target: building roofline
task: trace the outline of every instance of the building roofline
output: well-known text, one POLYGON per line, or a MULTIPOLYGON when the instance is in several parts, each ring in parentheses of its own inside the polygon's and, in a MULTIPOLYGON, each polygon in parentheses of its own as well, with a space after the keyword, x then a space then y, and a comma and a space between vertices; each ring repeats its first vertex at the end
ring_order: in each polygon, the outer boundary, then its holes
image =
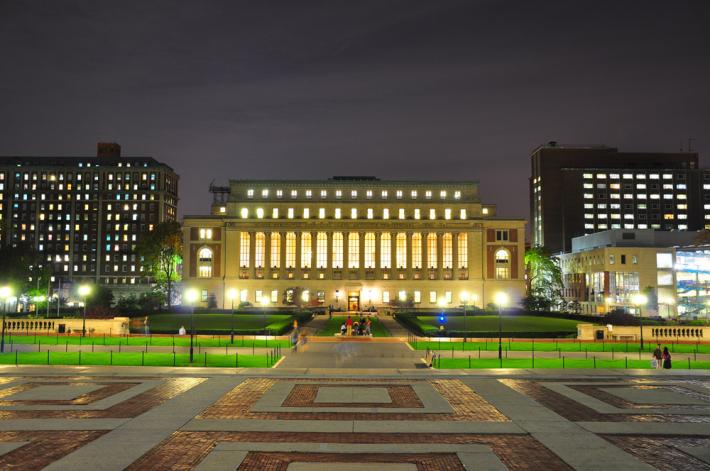
POLYGON ((100 156, 68 156, 44 155, 40 156, 18 155, 6 155, 0 157, 0 165, 9 165, 19 163, 23 163, 52 166, 52 162, 39 162, 44 159, 51 160, 66 160, 68 164, 72 161, 81 161, 97 163, 99 168, 104 163, 118 163, 129 162, 136 159, 144 161, 148 160, 156 164, 167 168, 174 172, 176 171, 169 165, 150 156, 122 156, 118 157, 100 156))
POLYGON ((288 183, 321 184, 325 183, 334 184, 350 184, 354 183, 363 184, 375 184, 375 185, 396 183, 407 184, 480 184, 480 180, 401 180, 379 179, 353 179, 353 180, 326 178, 328 179, 229 179, 229 183, 288 183))

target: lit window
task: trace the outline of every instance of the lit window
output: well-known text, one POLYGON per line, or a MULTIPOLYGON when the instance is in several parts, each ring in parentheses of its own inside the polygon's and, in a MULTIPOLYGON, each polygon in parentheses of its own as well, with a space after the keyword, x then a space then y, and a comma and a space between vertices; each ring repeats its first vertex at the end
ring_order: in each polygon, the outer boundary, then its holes
POLYGON ((211 249, 206 247, 204 247, 199 250, 198 255, 198 278, 210 278, 212 275, 213 257, 213 253, 211 249))
POLYGON ((425 198, 427 199, 431 199, 432 197, 432 191, 428 190, 425 193, 425 198))
POLYGON ((248 268, 250 261, 250 234, 247 232, 240 232, 240 268, 248 268))
POLYGON ((459 233, 457 239, 458 263, 458 268, 463 269, 468 268, 468 240, 467 233, 459 233))
POLYGON ((304 208, 303 211, 303 219, 309 219, 310 217, 310 209, 308 208, 304 208))
POLYGON ((421 212, 418 208, 414 210, 414 219, 418 220, 421 219, 421 212))
POLYGON ((366 193, 366 199, 372 199, 373 192, 371 191, 373 190, 367 190, 366 193))
POLYGON ((219 212, 222 213, 226 213, 226 207, 222 206, 220 207, 219 208, 219 212))
POLYGON ((395 259, 396 257, 396 267, 399 269, 406 269, 407 263, 407 258, 406 233, 398 233, 395 240, 396 248, 395 259))
POLYGON ((405 302, 407 299, 407 294, 405 290, 402 290, 398 292, 398 298, 400 302, 405 302))
POLYGON ((278 219, 279 217, 279 212, 278 208, 273 208, 272 211, 272 219, 278 219))
POLYGON ((351 232, 348 236, 348 268, 353 269, 359 268, 359 234, 355 232, 351 232))
POLYGON ((664 180, 667 179, 672 179, 673 177, 673 175, 671 174, 663 174, 663 178, 664 180))
POLYGON ((388 191, 386 190, 382 190, 381 193, 381 198, 383 199, 387 199, 388 197, 388 191))
POLYGON ((287 213, 287 218, 289 219, 293 219, 294 217, 294 208, 288 208, 287 213))
POLYGON ((319 208, 318 213, 318 215, 319 219, 324 219, 325 217, 325 208, 319 208))
POLYGON ((504 249, 498 249, 495 254, 495 277, 498 279, 508 279, 511 277, 510 270, 510 255, 508 251, 504 249))
POLYGON ((241 212, 241 218, 245 219, 248 218, 248 209, 246 208, 241 208, 240 214, 241 212))
POLYGON ((327 197, 327 191, 325 190, 321 190, 320 192, 320 196, 323 200, 324 199, 327 197))
POLYGON ((396 193, 396 198, 398 199, 402 199, 403 197, 403 191, 401 190, 397 190, 396 193))
POLYGON ((206 228, 201 228, 199 231, 199 238, 202 240, 211 240, 212 238, 213 231, 209 228, 205 229, 206 228))
POLYGON ((466 220, 467 218, 467 210, 465 209, 460 209, 460 214, 459 218, 462 220, 466 220))
POLYGON ((312 265, 312 240, 310 232, 305 232, 301 234, 301 269, 310 269, 312 265))
POLYGON ((355 208, 351 208, 351 212, 350 217, 352 219, 357 219, 357 209, 355 208))
POLYGON ((373 208, 367 208, 367 219, 373 219, 374 217, 374 212, 373 208))
POLYGON ((267 198, 269 194, 269 190, 267 189, 262 189, 261 194, 262 198, 267 198))
POLYGON ((334 215, 335 219, 341 219, 341 208, 335 208, 335 212, 334 215))
POLYGON ((451 218, 451 210, 450 208, 446 208, 445 211, 445 218, 446 220, 450 220, 451 218))
POLYGON ((584 193, 583 195, 584 199, 593 199, 593 194, 589 193, 584 193))
POLYGON ((256 212, 258 220, 259 219, 263 219, 264 215, 264 209, 262 208, 257 208, 256 212))
POLYGON ((443 249, 442 258, 442 267, 445 269, 449 269, 453 268, 453 239, 451 233, 444 233, 442 237, 442 251, 443 249))
POLYGON ((293 232, 288 232, 286 235, 286 268, 289 269, 295 268, 296 264, 296 234, 293 232))
POLYGON ((489 209, 484 207, 483 209, 482 207, 482 214, 484 215, 488 215, 489 211, 489 209))
POLYGON ((410 194, 410 195, 412 199, 416 199, 418 197, 418 193, 417 190, 412 190, 410 194))
POLYGON ((351 197, 352 199, 356 199, 358 194, 357 190, 351 190, 351 197))
POLYGON ((332 251, 333 249, 332 260, 332 264, 334 269, 343 269, 343 235, 340 231, 333 234, 332 251))
POLYGON ((270 236, 270 266, 273 268, 280 268, 281 239, 281 235, 277 232, 272 232, 270 236))
POLYGON ((436 210, 432 208, 429 211, 429 219, 431 220, 435 220, 436 218, 436 210))
POLYGON ((336 197, 337 199, 341 199, 342 197, 342 191, 340 190, 336 190, 336 197))
POLYGON ((265 243, 265 234, 262 232, 257 232, 255 235, 255 268, 263 268, 265 264, 265 254, 266 250, 265 243))
POLYGON ((253 198, 254 194, 254 190, 252 189, 248 189, 247 192, 247 197, 249 198, 253 198))
POLYGON ((383 211, 383 219, 389 219, 389 210, 388 208, 384 208, 383 211))
POLYGON ((584 173, 583 176, 583 178, 587 179, 591 179, 593 178, 593 174, 591 173, 584 173))
POLYGON ((405 209, 403 208, 399 208, 398 213, 398 219, 402 220, 406 219, 405 213, 405 209))
POLYGON ((430 291, 429 294, 429 302, 432 304, 436 304, 437 302, 437 292, 435 291, 430 291))
POLYGON ((437 235, 434 233, 429 233, 427 236, 427 268, 433 269, 437 268, 438 264, 437 255, 437 235))
POLYGON ((293 199, 297 198, 298 194, 297 190, 291 190, 291 198, 293 199))
POLYGON ((596 176, 597 179, 604 179, 606 178, 606 174, 602 173, 598 173, 596 176))
POLYGON ((364 245, 364 268, 369 269, 375 268, 376 254, 376 237, 374 233, 370 232, 365 234, 364 245))
POLYGON ((461 199, 461 191, 455 191, 454 194, 454 199, 458 200, 461 199))
POLYGON ((320 232, 317 234, 316 245, 316 268, 320 269, 327 268, 327 257, 328 253, 327 240, 327 234, 324 232, 320 232))
POLYGON ((421 291, 417 291, 419 290, 415 291, 414 292, 414 303, 417 304, 421 303, 421 291))
POLYGON ((386 304, 390 302, 390 292, 388 291, 383 291, 382 294, 382 302, 386 304))
POLYGON ((421 233, 413 233, 411 242, 412 246, 412 268, 417 269, 422 269, 422 238, 421 233))
POLYGON ((388 233, 382 233, 380 241, 380 268, 385 269, 391 269, 391 235, 388 233))

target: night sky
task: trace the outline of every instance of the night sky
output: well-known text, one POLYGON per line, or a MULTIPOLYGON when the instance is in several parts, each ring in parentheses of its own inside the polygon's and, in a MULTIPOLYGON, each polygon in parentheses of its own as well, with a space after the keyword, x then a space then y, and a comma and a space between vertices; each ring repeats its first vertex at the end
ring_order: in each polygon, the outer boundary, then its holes
POLYGON ((203 214, 209 211, 209 182, 226 183, 228 178, 325 178, 335 175, 374 175, 383 178, 479 179, 483 201, 498 204, 500 216, 528 217, 529 151, 550 140, 571 144, 605 144, 629 151, 678 151, 691 138, 705 165, 710 153, 710 1, 409 1, 174 1, 34 1, 0 0, 0 155, 93 155, 97 140, 120 142, 124 155, 150 155, 172 166, 181 176, 180 214, 203 214))

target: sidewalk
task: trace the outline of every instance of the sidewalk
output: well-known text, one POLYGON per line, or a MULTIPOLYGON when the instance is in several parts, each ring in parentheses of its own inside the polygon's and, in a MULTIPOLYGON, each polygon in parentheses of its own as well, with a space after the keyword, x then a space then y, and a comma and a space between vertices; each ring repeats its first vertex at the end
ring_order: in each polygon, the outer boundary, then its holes
POLYGON ((389 331, 391 336, 398 337, 406 338, 411 334, 408 330, 400 325, 392 316, 385 316, 383 315, 378 317, 378 319, 385 328, 389 331))

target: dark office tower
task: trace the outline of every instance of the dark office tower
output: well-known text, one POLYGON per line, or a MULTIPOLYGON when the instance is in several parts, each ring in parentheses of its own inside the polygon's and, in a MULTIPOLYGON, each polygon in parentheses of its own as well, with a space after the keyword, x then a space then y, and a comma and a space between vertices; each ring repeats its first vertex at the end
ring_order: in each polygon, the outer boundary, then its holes
POLYGON ((113 143, 98 143, 96 157, 0 157, 0 244, 15 246, 27 242, 44 254, 52 267, 56 278, 65 281, 92 281, 108 284, 136 284, 144 281, 135 249, 141 234, 160 222, 177 219, 178 175, 168 166, 149 157, 121 157, 120 145, 113 143))
POLYGON ((698 170, 698 153, 685 152, 673 153, 629 153, 605 146, 564 146, 551 142, 534 150, 531 156, 530 192, 532 244, 544 246, 553 253, 570 251, 572 238, 599 231, 616 229, 696 230, 705 228, 705 220, 710 219, 710 171, 698 170))

